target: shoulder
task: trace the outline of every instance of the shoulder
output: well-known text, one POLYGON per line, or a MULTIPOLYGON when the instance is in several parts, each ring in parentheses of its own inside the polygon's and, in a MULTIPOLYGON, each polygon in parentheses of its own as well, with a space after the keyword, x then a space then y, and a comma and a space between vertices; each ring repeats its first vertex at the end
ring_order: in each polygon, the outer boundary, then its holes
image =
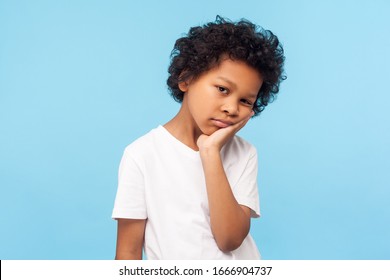
POLYGON ((138 156, 144 156, 149 152, 151 152, 158 136, 159 132, 159 127, 158 127, 149 131, 149 132, 142 136, 138 138, 131 143, 125 147, 124 152, 125 155, 131 155, 131 156, 136 158, 138 156))
POLYGON ((257 151, 255 147, 250 143, 241 137, 236 135, 229 141, 226 144, 223 152, 241 157, 243 156, 246 157, 248 156, 250 158, 257 155, 257 151))
POLYGON ((249 186, 252 186, 252 183, 256 181, 258 166, 258 161, 256 148, 251 144, 249 142, 238 136, 234 136, 224 147, 221 152, 221 156, 224 168, 232 189, 237 196, 242 197, 239 193, 242 191, 248 190, 249 186))

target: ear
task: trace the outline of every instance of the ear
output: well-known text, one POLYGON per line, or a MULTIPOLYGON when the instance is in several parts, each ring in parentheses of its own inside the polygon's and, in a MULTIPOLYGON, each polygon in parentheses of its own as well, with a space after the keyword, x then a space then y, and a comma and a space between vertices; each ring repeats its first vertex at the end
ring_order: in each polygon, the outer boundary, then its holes
POLYGON ((186 81, 181 81, 183 82, 179 82, 178 85, 179 89, 183 92, 187 92, 188 88, 188 82, 186 81))
POLYGON ((179 89, 183 92, 187 92, 188 91, 188 87, 191 79, 190 77, 186 77, 187 71, 183 70, 179 76, 179 80, 178 85, 179 89))

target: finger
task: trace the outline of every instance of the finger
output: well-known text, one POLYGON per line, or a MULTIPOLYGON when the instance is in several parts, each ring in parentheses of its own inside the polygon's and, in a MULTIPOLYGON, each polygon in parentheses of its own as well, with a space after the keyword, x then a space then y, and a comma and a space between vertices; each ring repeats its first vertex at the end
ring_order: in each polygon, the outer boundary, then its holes
POLYGON ((250 119, 254 114, 253 110, 250 115, 241 121, 236 124, 237 125, 239 129, 238 130, 244 127, 250 119))
POLYGON ((222 129, 223 130, 227 132, 229 131, 229 134, 236 134, 240 129, 244 127, 249 120, 254 114, 254 111, 252 111, 247 117, 240 121, 232 125, 222 129))
POLYGON ((239 130, 245 126, 249 119, 250 118, 248 118, 241 120, 242 121, 235 123, 237 124, 232 125, 225 129, 228 129, 234 134, 238 132, 239 130))

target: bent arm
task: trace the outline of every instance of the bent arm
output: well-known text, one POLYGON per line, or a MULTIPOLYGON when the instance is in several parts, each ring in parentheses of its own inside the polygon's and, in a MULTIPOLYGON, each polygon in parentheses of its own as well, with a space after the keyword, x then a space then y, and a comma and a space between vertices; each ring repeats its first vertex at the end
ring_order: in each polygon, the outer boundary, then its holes
POLYGON ((116 254, 115 259, 118 260, 142 260, 142 251, 144 239, 146 220, 132 219, 118 219, 117 236, 116 254))
POLYGON ((221 158, 218 150, 205 150, 207 151, 202 151, 201 156, 206 182, 210 214, 210 218, 211 228, 215 239, 220 250, 227 252, 232 251, 238 248, 248 234, 250 227, 250 208, 239 205, 234 196, 223 167, 221 158))

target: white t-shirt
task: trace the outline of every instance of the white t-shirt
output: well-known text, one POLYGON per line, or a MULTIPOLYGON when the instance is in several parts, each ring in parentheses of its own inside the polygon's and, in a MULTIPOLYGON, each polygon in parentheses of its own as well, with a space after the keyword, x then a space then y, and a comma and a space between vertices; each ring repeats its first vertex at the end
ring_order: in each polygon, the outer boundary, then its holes
MULTIPOLYGON (((112 218, 147 219, 145 231, 145 238, 144 249, 147 259, 260 259, 260 255, 255 243, 249 233, 239 248, 228 253, 221 252, 218 247, 211 231, 208 202, 205 179, 199 152, 193 150, 178 140, 166 130, 163 126, 159 126, 126 147, 119 167, 118 188, 112 218)), ((260 217, 257 181, 257 154, 254 147, 238 136, 234 136, 221 150, 221 155, 225 172, 237 202, 250 208, 252 217, 260 217)))

